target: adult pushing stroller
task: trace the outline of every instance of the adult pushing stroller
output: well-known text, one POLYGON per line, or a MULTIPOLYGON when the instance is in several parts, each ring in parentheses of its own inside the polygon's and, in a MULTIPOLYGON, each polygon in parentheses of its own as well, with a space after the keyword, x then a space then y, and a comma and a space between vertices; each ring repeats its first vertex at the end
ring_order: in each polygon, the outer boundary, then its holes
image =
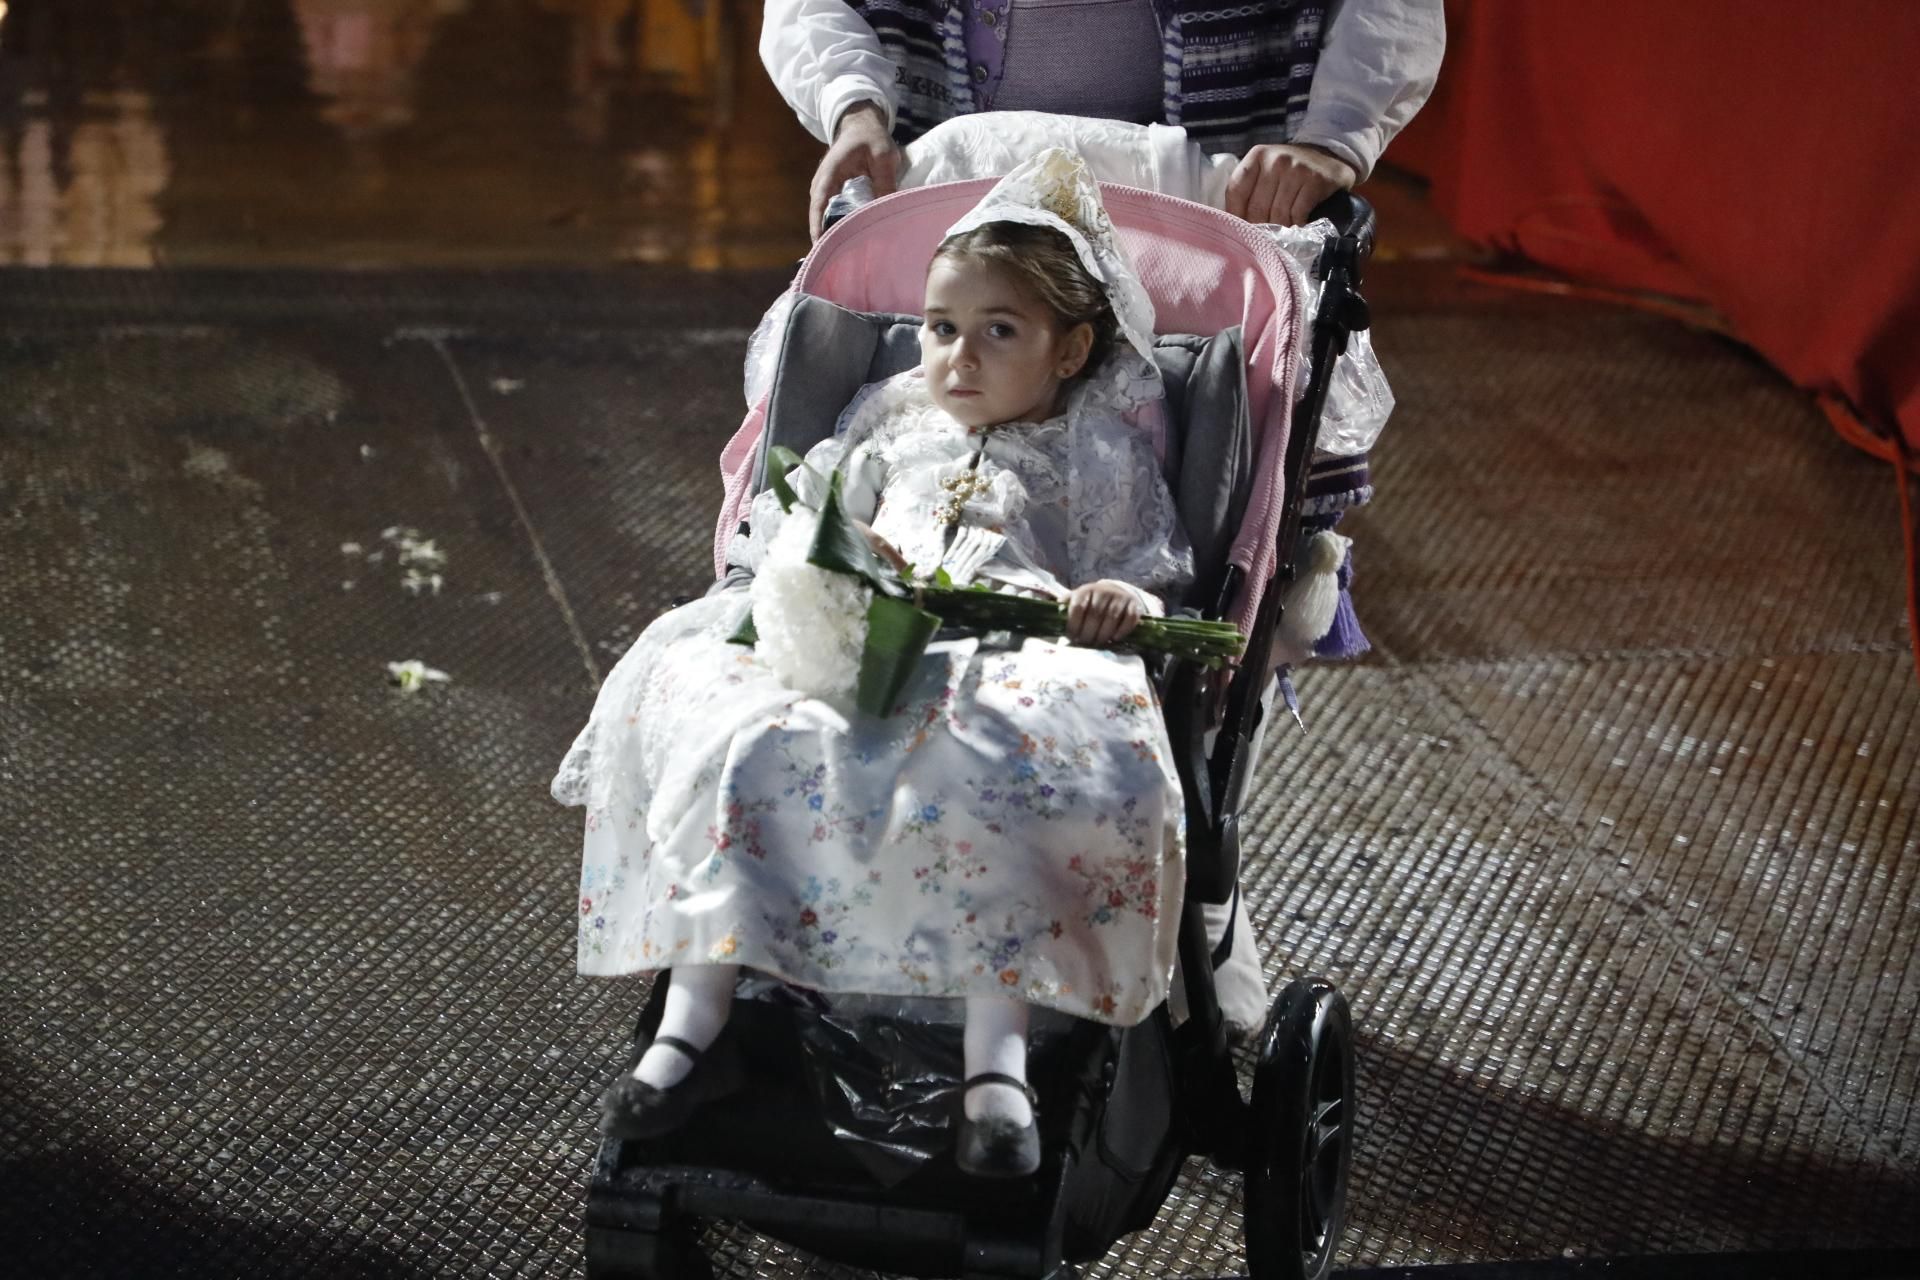
MULTIPOLYGON (((960 1028, 897 1001, 825 999, 768 981, 743 984, 729 1022, 750 1083, 658 1140, 602 1142, 586 1208, 590 1276, 701 1277, 709 1272, 697 1238, 703 1220, 728 1219, 854 1265, 927 1276, 1055 1276, 1105 1253, 1120 1236, 1150 1224, 1189 1154, 1244 1173, 1248 1264, 1257 1279, 1324 1275, 1338 1241, 1351 1141, 1353 1066, 1347 1006, 1327 982, 1297 979, 1276 1000, 1259 1039, 1251 1096, 1242 1095, 1216 996, 1202 904, 1228 901, 1239 871, 1239 820, 1313 443, 1336 354, 1368 320, 1356 287, 1371 244, 1371 211, 1348 196, 1327 210, 1340 229, 1314 268, 1325 283, 1311 329, 1310 385, 1296 396, 1308 325, 1297 275, 1266 234, 1218 211, 1150 192, 1103 186, 1106 208, 1167 332, 1154 345, 1166 388, 1165 468, 1200 570, 1183 604, 1199 614, 1236 620, 1250 638, 1238 671, 1220 674, 1170 660, 1155 674, 1186 802, 1187 876, 1175 997, 1134 1027, 1118 1028, 1059 1017, 1035 1018, 1028 1072, 1038 1093, 1043 1159, 1033 1178, 991 1182, 960 1173, 948 1158, 961 1074, 960 1028)), ((716 557, 760 485, 773 444, 802 452, 827 435, 858 388, 917 364, 921 275, 943 232, 993 184, 976 180, 906 191, 858 210, 825 235, 800 270, 766 391, 721 459, 728 478, 716 557)), ((644 1048, 659 1018, 661 983, 641 1017, 635 1042, 644 1048)))

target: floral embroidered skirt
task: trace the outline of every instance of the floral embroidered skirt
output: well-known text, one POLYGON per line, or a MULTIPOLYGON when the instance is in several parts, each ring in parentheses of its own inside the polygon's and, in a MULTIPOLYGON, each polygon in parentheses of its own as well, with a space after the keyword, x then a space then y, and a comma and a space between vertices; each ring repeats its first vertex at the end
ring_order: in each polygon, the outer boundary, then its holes
POLYGON ((743 593, 696 601, 657 620, 613 670, 553 787, 557 799, 587 806, 579 911, 578 968, 590 976, 647 972, 687 963, 738 963, 819 991, 909 996, 1011 995, 1072 1014, 1125 1025, 1141 1020, 1168 995, 1183 882, 1181 793, 1154 693, 1138 658, 1036 640, 998 651, 971 639, 936 639, 892 715, 882 720, 786 690, 748 648, 726 643, 747 606, 743 593))

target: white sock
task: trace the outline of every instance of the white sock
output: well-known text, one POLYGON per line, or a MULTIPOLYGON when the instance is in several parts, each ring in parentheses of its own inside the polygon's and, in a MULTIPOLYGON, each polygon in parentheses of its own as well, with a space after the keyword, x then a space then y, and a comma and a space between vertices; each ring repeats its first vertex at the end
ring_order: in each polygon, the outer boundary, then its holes
POLYGON ((1231 920, 1235 938, 1228 957, 1214 972, 1216 997, 1231 1041, 1236 1043, 1250 1038, 1260 1031, 1267 1015, 1269 1001, 1256 934, 1247 913, 1244 892, 1237 895, 1230 911, 1228 904, 1202 904, 1209 946, 1217 946, 1231 920))
POLYGON ((661 1022, 656 1032, 656 1039, 633 1070, 634 1077, 658 1088, 667 1088, 686 1077, 694 1063, 680 1050, 658 1043, 658 1037, 673 1036, 704 1050, 715 1039, 729 1018, 739 965, 691 965, 672 967, 661 1022))
MULTIPOLYGON (((967 1077, 987 1072, 998 1072, 1026 1082, 1028 1007, 1023 1001, 999 997, 969 997, 966 1001, 966 1016, 963 1040, 964 1069, 967 1077)), ((1024 1093, 1008 1084, 987 1083, 965 1091, 964 1112, 970 1119, 1005 1118, 1022 1127, 1032 1121, 1032 1109, 1024 1093)))

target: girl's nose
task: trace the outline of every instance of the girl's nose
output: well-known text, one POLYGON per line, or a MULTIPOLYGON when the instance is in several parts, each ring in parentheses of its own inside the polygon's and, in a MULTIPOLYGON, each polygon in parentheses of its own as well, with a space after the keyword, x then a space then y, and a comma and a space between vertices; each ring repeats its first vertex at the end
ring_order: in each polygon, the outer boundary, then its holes
POLYGON ((977 360, 972 343, 965 337, 956 338, 952 352, 951 361, 955 366, 965 368, 973 368, 977 366, 977 360))

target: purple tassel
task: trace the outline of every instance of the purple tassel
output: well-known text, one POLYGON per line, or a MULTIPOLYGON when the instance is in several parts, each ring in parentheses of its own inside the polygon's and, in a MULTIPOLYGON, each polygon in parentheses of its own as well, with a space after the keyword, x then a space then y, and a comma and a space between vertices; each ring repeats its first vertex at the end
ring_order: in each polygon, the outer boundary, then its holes
POLYGON ((1351 546, 1336 576, 1340 592, 1334 620, 1328 632, 1314 646, 1315 656, 1324 659, 1339 660, 1357 657, 1370 650, 1371 645, 1360 628, 1351 597, 1351 586, 1353 574, 1353 554, 1351 546))

